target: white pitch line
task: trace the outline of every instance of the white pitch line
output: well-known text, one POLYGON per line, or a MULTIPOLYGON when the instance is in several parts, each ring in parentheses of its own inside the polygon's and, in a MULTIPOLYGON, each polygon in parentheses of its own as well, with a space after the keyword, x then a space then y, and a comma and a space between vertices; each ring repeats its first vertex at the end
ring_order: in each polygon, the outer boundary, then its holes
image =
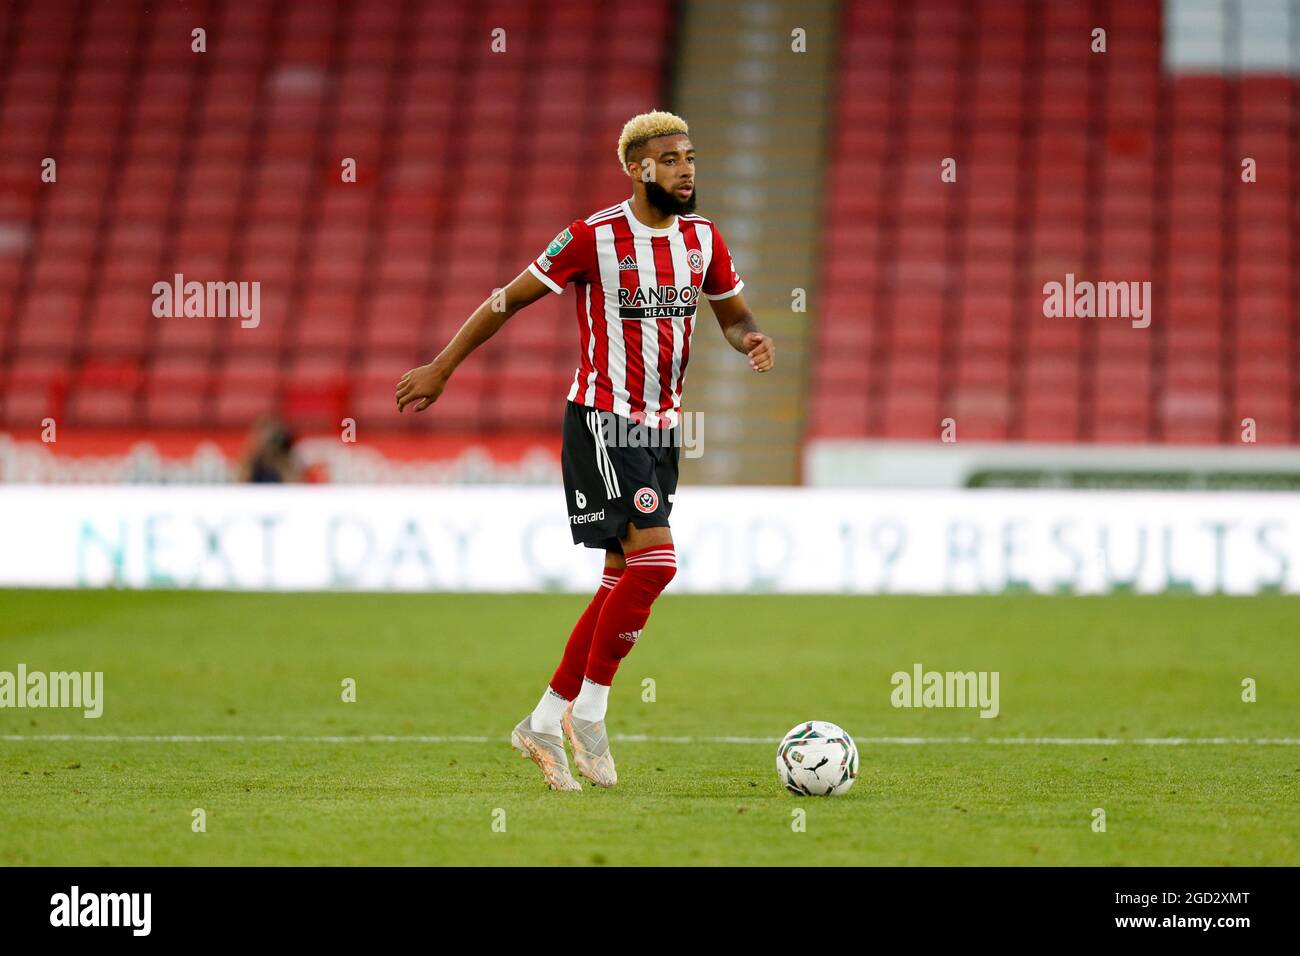
MULTIPOLYGON (((507 736, 464 735, 99 735, 63 734, 26 735, 0 735, 0 742, 175 743, 406 743, 429 744, 465 743, 506 743, 507 736)), ((1119 745, 1153 746, 1242 745, 1300 746, 1300 738, 1257 738, 1235 737, 1183 738, 1179 737, 1157 738, 974 737, 856 737, 856 741, 863 745, 972 745, 1114 746, 1119 745)), ((627 743, 772 745, 779 742, 779 738, 735 736, 660 736, 637 734, 614 735, 611 740, 627 743)))

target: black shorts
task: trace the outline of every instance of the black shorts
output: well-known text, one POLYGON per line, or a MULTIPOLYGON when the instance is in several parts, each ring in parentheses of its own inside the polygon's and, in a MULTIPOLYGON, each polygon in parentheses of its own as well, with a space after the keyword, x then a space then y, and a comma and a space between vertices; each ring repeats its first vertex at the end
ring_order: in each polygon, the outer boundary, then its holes
POLYGON ((568 516, 574 543, 621 553, 620 539, 627 535, 629 520, 639 528, 667 527, 678 478, 680 427, 669 430, 631 423, 630 419, 569 401, 566 405, 562 437, 562 465, 568 516))

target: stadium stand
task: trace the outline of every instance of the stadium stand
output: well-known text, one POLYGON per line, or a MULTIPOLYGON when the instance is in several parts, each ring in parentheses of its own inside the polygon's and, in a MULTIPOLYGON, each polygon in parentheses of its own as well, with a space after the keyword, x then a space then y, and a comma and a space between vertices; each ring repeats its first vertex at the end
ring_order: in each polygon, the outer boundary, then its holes
POLYGON ((598 0, 360 3, 14 1, 0 11, 0 425, 31 430, 47 415, 77 428, 132 432, 239 430, 270 409, 304 430, 334 428, 344 415, 396 433, 553 430, 574 364, 573 303, 544 299, 459 372, 434 415, 392 414, 394 377, 434 353, 493 286, 514 275, 562 225, 626 193, 610 145, 628 114, 672 104, 695 118, 726 182, 703 187, 747 277, 747 293, 781 343, 790 380, 758 388, 716 343, 699 350, 690 400, 720 425, 698 479, 796 482, 799 439, 933 439, 942 419, 957 419, 962 440, 1206 443, 1233 441, 1248 416, 1265 444, 1300 440, 1293 158, 1300 130, 1294 74, 1283 61, 1240 69, 1252 48, 1265 49, 1280 33, 1257 12, 1237 27, 1241 55, 1206 60, 1207 39, 1228 31, 1212 3, 1171 30, 1158 0, 1039 3, 1028 0, 844 0, 836 10, 837 64, 815 49, 792 84, 784 47, 752 40, 797 12, 798 3, 748 5, 733 24, 702 3, 676 26, 671 0, 609 7, 598 0), (1088 279, 1152 281, 1153 323, 1043 318, 1041 285, 1070 273, 1088 279), (261 323, 152 317, 152 285, 178 274, 197 281, 260 281, 261 323), (787 136, 799 140, 794 162, 755 163, 745 152, 787 136), (810 312, 787 315, 788 289, 809 272, 810 312), (750 92, 734 103, 718 93, 735 79, 750 92), (1095 26, 1107 28, 1107 53, 1090 51, 1095 26), (1241 182, 1242 157, 1256 160, 1257 182, 1241 182), (956 159, 956 182, 940 180, 943 158, 956 159), (343 159, 356 159, 357 182, 342 182, 343 159), (41 181, 44 159, 57 161, 57 182, 41 181), (745 423, 735 409, 759 407, 766 417, 745 423), (194 28, 206 30, 206 53, 192 50, 194 28), (497 26, 511 55, 492 50, 497 26))
POLYGON ((300 428, 336 427, 345 414, 380 429, 432 430, 558 429, 560 406, 575 365, 572 302, 551 298, 539 303, 459 375, 437 415, 394 415, 393 384, 402 371, 434 355, 474 307, 526 265, 559 229, 625 193, 613 148, 626 117, 661 104, 672 33, 668 0, 648 0, 617 11, 597 0, 568 0, 560 5, 510 0, 440 0, 436 3, 264 2, 118 3, 18 0, 0 10, 0 423, 33 428, 46 415, 79 428, 235 428, 275 409, 300 428), (180 273, 189 281, 260 281, 260 324, 244 329, 238 319, 153 318, 153 284, 180 273), (341 163, 355 158, 357 182, 343 182, 341 163), (45 158, 56 160, 56 182, 40 180, 45 158), (206 30, 206 53, 191 49, 195 28, 206 30))
MULTIPOLYGON (((1255 418, 1260 442, 1291 443, 1300 436, 1293 372, 1300 358, 1293 262, 1296 224, 1293 161, 1300 134, 1292 73, 1169 69, 1162 64, 1162 8, 1157 0, 1039 4, 1025 0, 850 0, 842 5, 835 123, 825 208, 823 289, 807 431, 810 437, 934 439, 944 418, 955 418, 962 440, 1213 443, 1239 440, 1242 418, 1255 418), (1068 272, 1083 280, 1151 280, 1154 306, 1151 327, 1139 330, 1122 320, 1043 318, 1043 283, 1063 280, 1068 272), (1091 52, 1091 31, 1099 25, 1107 30, 1107 53, 1091 52), (941 182, 940 162, 956 158, 956 182, 941 182), (1257 182, 1241 181, 1245 156, 1258 164, 1257 182)), ((1191 25, 1200 48, 1219 34, 1191 25)), ((1267 23, 1252 32, 1267 41, 1267 23)))

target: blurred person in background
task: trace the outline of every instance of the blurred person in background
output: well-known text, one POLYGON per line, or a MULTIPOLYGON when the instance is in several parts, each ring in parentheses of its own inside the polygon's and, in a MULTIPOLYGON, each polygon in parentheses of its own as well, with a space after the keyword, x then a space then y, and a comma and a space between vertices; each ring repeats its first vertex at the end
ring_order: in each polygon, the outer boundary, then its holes
POLYGON ((271 415, 263 415, 254 424, 240 462, 239 478, 240 482, 263 483, 287 483, 301 481, 303 476, 302 466, 294 450, 294 436, 283 422, 271 415))

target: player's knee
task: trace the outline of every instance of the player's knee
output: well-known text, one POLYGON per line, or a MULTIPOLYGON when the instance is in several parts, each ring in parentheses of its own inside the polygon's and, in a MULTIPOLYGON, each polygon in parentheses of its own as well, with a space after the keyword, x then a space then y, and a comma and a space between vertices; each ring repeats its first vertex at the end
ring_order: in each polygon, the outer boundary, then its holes
POLYGON ((674 546, 670 543, 645 548, 625 555, 627 569, 625 575, 634 575, 637 582, 651 600, 665 589, 676 574, 677 566, 674 546))
POLYGON ((640 572, 656 594, 661 593, 673 579, 676 573, 676 568, 675 564, 671 566, 662 566, 651 568, 643 568, 640 572))

